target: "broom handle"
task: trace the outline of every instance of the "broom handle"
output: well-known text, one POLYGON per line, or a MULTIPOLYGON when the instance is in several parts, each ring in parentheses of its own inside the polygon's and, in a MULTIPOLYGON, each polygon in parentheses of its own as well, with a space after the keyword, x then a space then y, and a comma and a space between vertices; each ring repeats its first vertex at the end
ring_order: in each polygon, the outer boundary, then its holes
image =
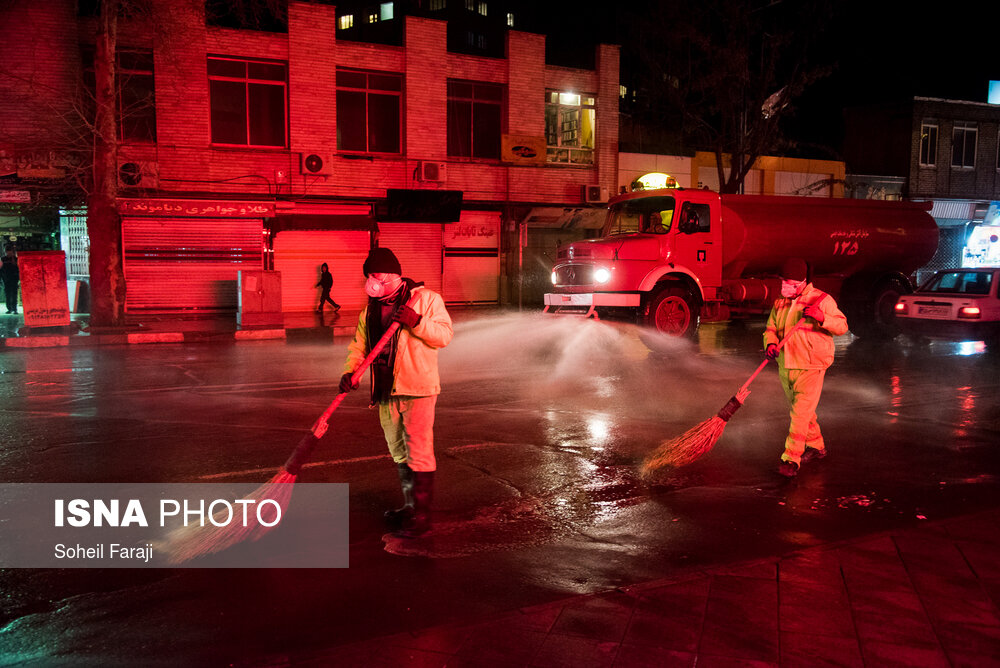
MULTIPOLYGON (((358 367, 353 373, 351 379, 352 385, 359 384, 364 374, 378 356, 387 345, 397 330, 401 327, 401 323, 393 321, 358 367)), ((311 431, 317 438, 321 438, 327 429, 329 419, 333 412, 337 409, 348 393, 344 392, 337 395, 313 426, 311 431)), ((412 304, 416 302, 414 297, 405 305, 412 308, 412 304)))

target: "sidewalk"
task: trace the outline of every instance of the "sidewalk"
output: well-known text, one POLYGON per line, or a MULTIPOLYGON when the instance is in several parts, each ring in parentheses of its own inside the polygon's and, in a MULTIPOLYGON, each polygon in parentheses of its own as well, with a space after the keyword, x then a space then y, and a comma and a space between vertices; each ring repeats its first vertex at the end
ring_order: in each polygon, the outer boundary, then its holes
MULTIPOLYGON (((127 326, 113 331, 97 331, 89 327, 89 314, 72 314, 73 326, 68 328, 24 328, 23 314, 11 315, 0 315, 0 349, 157 343, 213 342, 276 339, 330 341, 335 337, 345 337, 354 335, 360 311, 343 309, 335 313, 328 309, 321 315, 314 312, 283 312, 281 325, 242 327, 236 324, 236 314, 208 315, 156 314, 127 317, 127 326)), ((453 319, 460 320, 467 314, 498 311, 499 306, 460 306, 448 306, 453 319)))
POLYGON ((260 666, 459 666, 523 666, 588 668, 693 667, 934 666, 1000 666, 1000 509, 795 552, 790 555, 698 571, 671 578, 516 611, 485 620, 421 630, 330 649, 323 652, 271 657, 260 666))

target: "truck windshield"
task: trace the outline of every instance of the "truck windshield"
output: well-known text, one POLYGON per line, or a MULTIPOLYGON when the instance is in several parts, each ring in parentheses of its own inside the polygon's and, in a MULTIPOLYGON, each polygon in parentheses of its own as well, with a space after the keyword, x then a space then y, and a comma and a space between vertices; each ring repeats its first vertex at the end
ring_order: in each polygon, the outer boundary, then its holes
POLYGON ((675 198, 667 196, 632 199, 613 205, 610 213, 608 226, 604 236, 640 233, 665 234, 670 230, 675 207, 675 198))

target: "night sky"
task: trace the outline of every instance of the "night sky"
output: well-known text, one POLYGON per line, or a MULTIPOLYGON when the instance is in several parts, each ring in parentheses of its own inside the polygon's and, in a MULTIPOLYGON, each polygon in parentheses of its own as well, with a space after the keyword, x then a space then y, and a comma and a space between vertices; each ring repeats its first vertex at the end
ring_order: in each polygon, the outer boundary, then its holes
MULTIPOLYGON (((889 0, 835 0, 835 15, 821 39, 824 47, 819 51, 835 69, 833 74, 819 83, 795 103, 795 117, 788 120, 786 130, 800 141, 837 150, 842 130, 841 108, 920 96, 986 102, 989 79, 1000 79, 1000 3, 959 0, 933 2, 889 0)), ((617 9, 623 5, 619 2, 582 3, 563 0, 548 0, 525 4, 525 16, 564 48, 579 41, 620 43, 616 33, 617 9)), ((677 6, 677 2, 649 2, 658 7, 677 6)), ((793 6, 810 0, 776 0, 793 6)))

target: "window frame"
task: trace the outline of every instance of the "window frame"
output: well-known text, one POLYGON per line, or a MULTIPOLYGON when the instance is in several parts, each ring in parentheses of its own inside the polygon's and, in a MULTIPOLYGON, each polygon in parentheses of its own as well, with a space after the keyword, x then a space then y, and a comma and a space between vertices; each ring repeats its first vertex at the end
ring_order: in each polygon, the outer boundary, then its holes
POLYGON ((969 121, 955 121, 953 126, 952 139, 952 154, 951 165, 952 169, 974 170, 976 166, 976 154, 978 150, 978 123, 969 121), (955 160, 956 148, 958 145, 957 138, 961 132, 962 138, 962 160, 961 164, 956 164, 955 160), (971 164, 967 164, 967 158, 966 154, 968 141, 965 134, 971 132, 973 136, 972 149, 971 164))
MULTIPOLYGON (((151 49, 121 48, 116 51, 116 84, 117 140, 123 144, 153 144, 157 143, 156 82, 154 55, 151 49), (126 114, 129 110, 124 107, 125 91, 132 78, 137 76, 148 77, 150 96, 149 107, 151 111, 150 134, 141 136, 134 135, 126 136, 126 114), (150 64, 148 69, 133 67, 126 67, 122 62, 123 54, 147 58, 150 64)), ((85 63, 84 68, 85 83, 93 100, 95 85, 96 87, 93 59, 94 55, 92 45, 84 48, 85 63)))
MULTIPOLYGON (((597 147, 596 93, 575 93, 553 89, 546 89, 545 93, 546 121, 546 163, 559 164, 593 166, 597 147), (549 113, 551 108, 555 109, 556 120, 557 126, 564 128, 565 123, 572 121, 564 121, 564 110, 571 110, 582 115, 583 111, 593 110, 593 146, 588 147, 567 145, 563 144, 566 129, 557 130, 553 136, 549 131, 549 113), (580 98, 580 104, 567 104, 562 101, 562 96, 574 95, 580 98), (590 159, 581 160, 574 159, 574 156, 583 156, 590 159), (566 159, 558 159, 561 153, 565 153, 566 159), (556 143, 549 142, 555 136, 556 143)), ((580 133, 580 127, 568 131, 580 133)))
POLYGON ((465 159, 472 161, 488 161, 495 162, 501 160, 501 145, 506 115, 507 93, 506 86, 497 83, 449 78, 447 82, 447 92, 446 151, 449 158, 465 159), (477 155, 477 144, 475 140, 477 135, 476 118, 477 105, 496 107, 498 112, 498 120, 496 138, 496 154, 491 156, 477 155), (470 117, 468 125, 469 135, 466 142, 469 148, 469 154, 452 153, 452 134, 454 125, 452 116, 453 102, 470 104, 469 111, 470 117), (485 99, 477 96, 477 89, 491 89, 499 93, 499 100, 485 99), (471 97, 453 93, 453 86, 472 86, 471 97))
POLYGON ((404 104, 405 80, 403 73, 377 70, 369 70, 347 67, 337 67, 335 74, 335 95, 345 92, 364 93, 365 97, 365 106, 364 110, 365 124, 364 134, 366 147, 364 150, 343 148, 342 144, 341 121, 340 115, 341 107, 339 103, 335 105, 335 110, 337 133, 337 153, 356 155, 399 156, 403 154, 405 144, 403 131, 405 126, 404 104), (397 151, 371 151, 371 128, 369 122, 370 99, 372 94, 385 95, 391 95, 397 98, 397 151), (371 88, 369 77, 376 76, 397 78, 399 82, 399 90, 389 90, 382 88, 371 88), (366 76, 366 87, 362 88, 341 84, 339 76, 342 73, 362 74, 366 76))
POLYGON ((920 167, 937 167, 937 161, 936 163, 940 135, 938 122, 924 122, 921 123, 918 159, 920 167), (931 131, 933 131, 933 142, 930 137, 931 131))
POLYGON ((241 62, 245 64, 246 73, 243 78, 208 73, 209 91, 209 122, 210 144, 216 147, 262 149, 287 149, 289 145, 289 120, 288 65, 287 61, 217 55, 209 54, 206 62, 213 61, 241 62), (212 81, 217 81, 244 84, 244 91, 246 143, 218 142, 214 140, 212 93, 211 88, 212 81), (250 85, 280 86, 282 94, 282 144, 251 144, 251 120, 250 85), (276 79, 262 79, 250 77, 249 68, 250 64, 276 65, 284 68, 284 77, 280 82, 276 79))

